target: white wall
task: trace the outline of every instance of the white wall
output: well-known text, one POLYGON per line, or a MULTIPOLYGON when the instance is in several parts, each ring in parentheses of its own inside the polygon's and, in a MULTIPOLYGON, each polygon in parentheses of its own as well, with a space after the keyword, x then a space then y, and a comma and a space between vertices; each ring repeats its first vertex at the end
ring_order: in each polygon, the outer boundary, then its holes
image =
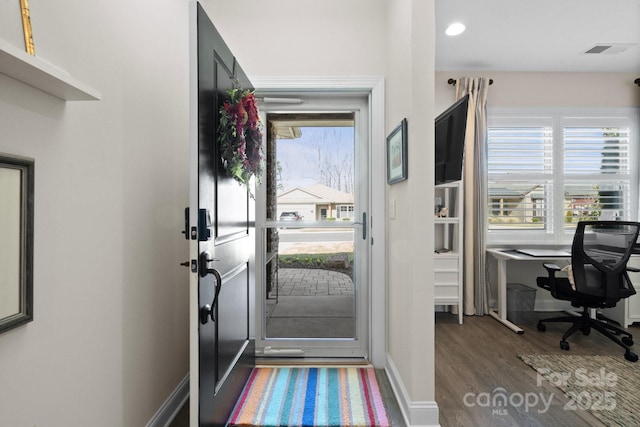
MULTIPOLYGON (((35 322, 0 336, 0 383, 13 385, 0 388, 0 422, 7 425, 47 425, 137 426, 144 425, 188 371, 188 274, 177 264, 187 259, 188 249, 179 232, 188 195, 187 130, 188 48, 187 1, 160 0, 143 6, 137 1, 79 2, 63 0, 31 4, 36 52, 102 93, 102 101, 65 103, 0 74, 0 151, 36 157, 35 322)), ((432 278, 431 241, 432 225, 419 214, 430 209, 432 197, 432 170, 428 161, 433 145, 432 127, 418 125, 433 118, 433 0, 272 0, 268 2, 207 0, 202 3, 248 76, 388 76, 387 132, 403 117, 409 118, 409 181, 389 188, 403 216, 389 225, 389 353, 412 402, 434 400, 432 278)), ((16 6, 6 1, 0 3, 0 37, 20 44, 19 24, 3 25, 16 6)))
POLYGON ((386 57, 385 0, 352 0, 348 1, 332 0, 271 0, 267 2, 246 0, 228 1, 206 0, 202 3, 210 18, 248 75, 264 77, 273 76, 377 76, 385 75, 386 57))
POLYGON ((389 55, 387 119, 387 134, 406 116, 408 123, 408 180, 389 186, 387 190, 388 202, 396 204, 396 218, 388 218, 388 348, 390 359, 397 369, 408 394, 409 406, 407 410, 412 424, 423 425, 432 422, 437 423, 437 411, 432 403, 435 399, 434 365, 433 266, 433 218, 422 213, 433 211, 433 130, 434 106, 433 102, 435 45, 434 20, 434 2, 419 0, 408 1, 398 0, 389 2, 389 55))
POLYGON ((455 101, 455 86, 446 84, 449 78, 457 78, 463 76, 492 78, 495 83, 489 87, 487 107, 621 107, 640 106, 640 89, 633 82, 638 77, 637 73, 541 73, 503 72, 456 72, 439 71, 436 73, 435 96, 436 110, 439 114, 455 101))
MULTIPOLYGON (((182 208, 188 204, 187 121, 187 2, 160 0, 143 7, 137 1, 81 2, 62 0, 55 2, 30 2, 36 53, 102 93, 102 101, 67 103, 0 74, 0 151, 36 158, 35 210, 34 321, 0 336, 0 424, 15 426, 144 426, 188 371, 188 271, 177 265, 188 258, 187 244, 179 233, 182 225, 182 208)), ((22 48, 20 17, 16 2, 0 1, 0 37, 22 48)))

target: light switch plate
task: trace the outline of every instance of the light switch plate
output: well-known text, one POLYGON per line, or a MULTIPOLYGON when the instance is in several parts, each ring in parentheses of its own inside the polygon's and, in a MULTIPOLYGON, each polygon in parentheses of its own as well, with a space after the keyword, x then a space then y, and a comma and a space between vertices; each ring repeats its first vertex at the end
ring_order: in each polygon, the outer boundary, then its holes
POLYGON ((390 199, 389 202, 389 218, 392 219, 396 219, 396 200, 394 199, 390 199))

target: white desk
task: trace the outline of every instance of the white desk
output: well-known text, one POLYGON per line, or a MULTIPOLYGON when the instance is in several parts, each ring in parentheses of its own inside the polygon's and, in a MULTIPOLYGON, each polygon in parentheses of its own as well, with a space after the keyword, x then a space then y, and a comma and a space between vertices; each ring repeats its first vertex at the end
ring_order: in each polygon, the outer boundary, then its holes
POLYGON ((498 308, 489 310, 490 315, 518 334, 525 332, 507 319, 507 261, 538 261, 541 263, 569 259, 571 255, 561 256, 538 256, 534 257, 517 252, 515 249, 487 249, 487 253, 493 256, 497 261, 497 270, 498 308))

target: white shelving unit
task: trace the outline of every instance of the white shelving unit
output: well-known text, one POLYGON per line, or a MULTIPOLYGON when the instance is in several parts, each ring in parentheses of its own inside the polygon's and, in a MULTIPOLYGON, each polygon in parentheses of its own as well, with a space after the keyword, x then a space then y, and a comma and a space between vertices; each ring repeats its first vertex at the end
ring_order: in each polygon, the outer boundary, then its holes
POLYGON ((442 202, 441 208, 446 209, 446 215, 440 216, 438 209, 434 200, 434 223, 435 227, 434 238, 434 248, 435 290, 434 303, 438 306, 456 306, 459 318, 459 323, 463 324, 463 217, 462 181, 444 184, 435 187, 435 198, 442 202))
POLYGON ((73 78, 69 73, 38 57, 30 55, 4 40, 0 38, 0 73, 4 74, 15 79, 66 101, 99 100, 101 96, 100 92, 73 78))

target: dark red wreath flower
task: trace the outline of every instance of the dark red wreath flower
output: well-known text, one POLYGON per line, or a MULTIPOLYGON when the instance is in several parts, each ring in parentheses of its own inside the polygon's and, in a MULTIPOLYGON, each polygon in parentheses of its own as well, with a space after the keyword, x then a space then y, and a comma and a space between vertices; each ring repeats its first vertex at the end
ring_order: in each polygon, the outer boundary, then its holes
POLYGON ((228 91, 229 100, 220 108, 220 124, 218 134, 218 140, 220 144, 222 157, 225 162, 228 175, 248 186, 250 178, 255 175, 258 185, 262 169, 263 150, 262 145, 262 124, 259 117, 256 99, 253 91, 235 88, 228 91))

